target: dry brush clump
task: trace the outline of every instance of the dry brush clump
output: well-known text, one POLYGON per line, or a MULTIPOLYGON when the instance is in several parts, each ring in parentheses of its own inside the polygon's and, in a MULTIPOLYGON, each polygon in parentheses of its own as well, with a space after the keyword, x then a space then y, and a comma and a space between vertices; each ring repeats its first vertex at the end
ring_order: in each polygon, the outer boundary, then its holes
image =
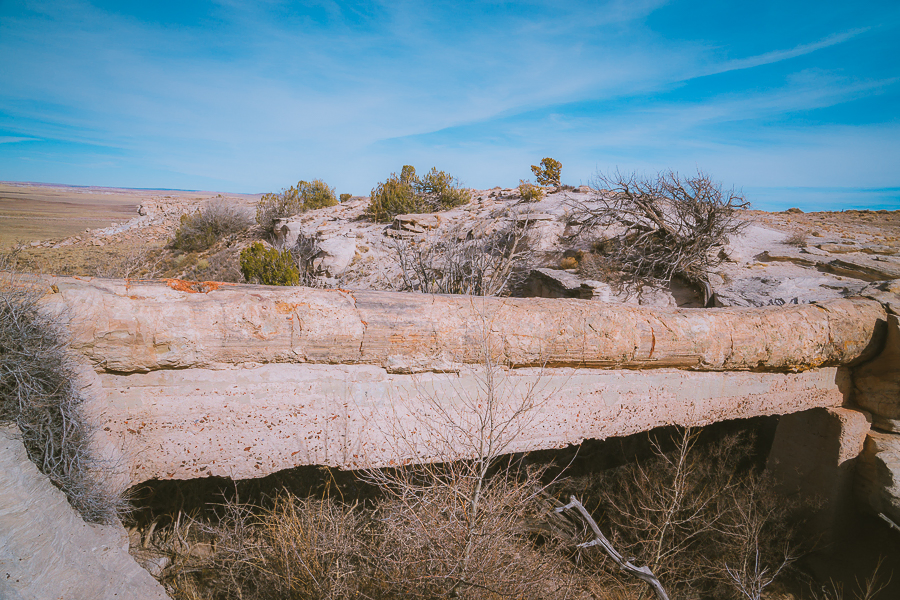
POLYGON ((393 245, 401 271, 401 290, 428 293, 461 294, 475 296, 499 296, 512 294, 526 278, 533 260, 532 221, 525 215, 514 215, 483 232, 476 233, 460 228, 418 239, 400 239, 393 245))
MULTIPOLYGON (((668 439, 651 438, 652 457, 601 472, 574 485, 614 544, 622 553, 638 563, 647 565, 669 592, 681 598, 703 597, 760 599, 766 587, 784 575, 798 557, 812 549, 814 542, 799 534, 803 515, 809 508, 777 495, 770 479, 757 467, 751 466, 750 445, 738 437, 730 436, 697 449, 698 434, 686 428, 668 439)), ((618 569, 604 557, 595 552, 584 558, 586 567, 609 573, 618 569)), ((641 583, 623 582, 622 586, 640 589, 641 583)))
POLYGON ((293 216, 308 211, 338 205, 338 200, 334 188, 330 188, 322 179, 315 179, 310 182, 301 180, 298 184, 278 194, 271 193, 263 195, 257 205, 256 221, 267 233, 272 233, 276 220, 293 216))
POLYGON ((44 290, 31 285, 23 278, 3 272, 4 268, 0 264, 0 422, 16 424, 29 457, 50 480, 65 493, 70 503, 88 522, 111 523, 127 511, 128 504, 109 478, 111 464, 97 455, 91 443, 97 426, 86 413, 75 367, 68 353, 63 316, 43 311, 39 302, 44 290))
POLYGON ((749 206, 744 197, 733 189, 725 190, 702 172, 687 178, 670 171, 661 173, 654 179, 631 174, 598 175, 592 185, 594 192, 591 201, 569 200, 572 221, 577 224, 579 234, 602 234, 611 232, 606 256, 634 278, 668 283, 675 275, 693 283, 705 281, 709 272, 722 260, 712 251, 715 246, 724 245, 744 228, 744 224, 738 217, 738 211, 749 206))
POLYGON ((181 217, 180 223, 172 243, 173 248, 187 252, 197 252, 207 250, 223 238, 249 228, 251 224, 250 216, 241 209, 222 202, 213 202, 191 214, 186 214, 181 217))

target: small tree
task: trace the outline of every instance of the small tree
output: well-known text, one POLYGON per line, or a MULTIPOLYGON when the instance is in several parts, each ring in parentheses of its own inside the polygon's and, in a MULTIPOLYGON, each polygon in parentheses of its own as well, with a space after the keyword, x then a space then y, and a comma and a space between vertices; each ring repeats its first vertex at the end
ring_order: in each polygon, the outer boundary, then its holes
POLYGON ((561 172, 562 164, 558 161, 552 158, 547 157, 540 160, 540 166, 532 165, 531 169, 536 178, 537 183, 542 186, 552 186, 559 189, 561 182, 561 172))
POLYGON ((447 173, 433 168, 423 178, 417 177, 414 166, 404 165, 399 176, 395 172, 384 182, 377 185, 371 192, 371 199, 367 212, 375 221, 387 221, 399 214, 434 212, 449 209, 471 201, 471 193, 459 186, 458 180, 447 173))
POLYGON ((336 205, 338 202, 334 188, 330 188, 322 179, 315 179, 310 182, 302 180, 295 186, 283 191, 279 194, 265 194, 258 203, 256 219, 258 224, 267 231, 271 232, 277 219, 289 217, 307 211, 336 205))
POLYGON ((529 469, 520 461, 507 456, 523 432, 539 419, 541 406, 555 393, 538 377, 518 384, 500 362, 501 348, 489 317, 480 309, 473 334, 481 362, 466 373, 472 383, 445 381, 456 397, 448 402, 432 381, 416 383, 416 400, 388 399, 394 413, 392 430, 383 432, 393 445, 398 465, 416 456, 420 463, 389 470, 366 470, 366 479, 380 487, 387 495, 378 512, 380 553, 372 563, 391 593, 408 597, 495 598, 501 596, 524 598, 537 596, 540 589, 562 569, 552 554, 536 552, 521 521, 539 518, 546 507, 536 500, 541 491, 540 470, 529 469))

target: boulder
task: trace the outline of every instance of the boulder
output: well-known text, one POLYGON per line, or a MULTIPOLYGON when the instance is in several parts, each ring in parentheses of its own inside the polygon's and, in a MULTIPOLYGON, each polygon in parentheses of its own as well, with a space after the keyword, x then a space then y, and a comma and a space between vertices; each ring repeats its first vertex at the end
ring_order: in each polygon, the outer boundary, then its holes
POLYGON ((278 219, 275 223, 274 228, 275 242, 277 247, 288 248, 292 247, 296 242, 303 229, 302 223, 288 219, 278 219))
POLYGON ((162 600, 168 598, 162 586, 129 555, 127 534, 121 525, 100 526, 85 523, 69 504, 64 495, 30 461, 14 427, 0 427, 0 598, 12 600, 64 598, 68 600, 162 600))
MULTIPOLYGON (((877 418, 891 420, 900 420, 900 317, 889 313, 886 317, 887 323, 887 334, 883 349, 877 357, 854 370, 855 400, 859 406, 873 413, 877 418)), ((895 425, 881 423, 876 419, 875 427, 887 425, 888 430, 894 429, 895 425)))
POLYGON ((870 428, 868 415, 862 412, 840 407, 828 407, 781 416, 768 459, 767 470, 773 474, 778 484, 779 492, 786 496, 798 495, 818 505, 812 516, 811 529, 833 535, 847 522, 848 515, 852 514, 854 481, 854 469, 870 428))
POLYGON ((318 242, 319 250, 312 260, 313 269, 316 274, 328 277, 336 277, 345 271, 352 261, 356 253, 357 241, 355 237, 338 236, 318 242))
POLYGON ((896 523, 900 523, 900 435, 872 430, 867 436, 857 469, 857 494, 863 505, 875 513, 883 513, 896 523))
POLYGON ((423 233, 427 230, 439 228, 441 221, 441 215, 433 213, 422 213, 420 214, 405 214, 395 216, 392 223, 393 229, 411 231, 415 233, 423 233))

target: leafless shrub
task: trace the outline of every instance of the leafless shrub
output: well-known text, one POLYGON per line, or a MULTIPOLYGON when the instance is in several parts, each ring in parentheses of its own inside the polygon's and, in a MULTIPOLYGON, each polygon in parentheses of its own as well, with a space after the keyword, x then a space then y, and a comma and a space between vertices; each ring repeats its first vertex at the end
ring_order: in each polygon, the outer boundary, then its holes
POLYGON ((802 232, 794 232, 783 242, 788 245, 793 246, 800 248, 805 248, 808 242, 807 235, 802 232))
POLYGON ((621 264, 636 278, 669 281, 677 275, 694 282, 704 280, 708 272, 721 261, 711 250, 714 246, 727 243, 730 237, 740 232, 744 225, 737 217, 736 211, 749 206, 744 197, 734 190, 725 191, 702 172, 689 178, 670 171, 660 173, 654 181, 634 174, 598 175, 592 185, 594 192, 591 201, 569 200, 573 222, 579 223, 579 233, 609 228, 615 233, 609 257, 621 264))
POLYGON ((124 251, 116 255, 114 259, 108 260, 95 268, 95 276, 102 278, 116 278, 120 279, 135 278, 143 278, 152 279, 160 276, 162 272, 163 258, 158 250, 153 248, 136 243, 132 243, 126 247, 124 251))
POLYGON ((513 381, 496 359, 499 355, 488 315, 480 312, 477 335, 480 361, 473 374, 474 385, 449 382, 455 398, 449 402, 426 385, 418 385, 415 403, 399 398, 391 404, 395 412, 394 428, 384 433, 394 446, 398 464, 409 461, 420 462, 395 469, 366 471, 366 480, 379 486, 388 496, 377 512, 379 542, 375 566, 391 594, 425 598, 440 597, 497 598, 503 596, 526 598, 542 596, 562 572, 561 560, 552 552, 539 552, 532 546, 524 522, 547 511, 539 499, 541 469, 529 469, 519 460, 504 458, 523 431, 537 420, 539 409, 553 393, 537 378, 524 383, 513 381))
POLYGON ((760 600, 765 589, 787 568, 799 557, 799 547, 794 541, 795 536, 788 526, 790 503, 786 503, 770 491, 771 483, 768 479, 757 474, 751 474, 738 486, 731 487, 718 503, 720 510, 715 528, 721 551, 720 557, 711 563, 711 570, 741 597, 747 600, 760 600))
MULTIPOLYGON (((613 545, 638 564, 646 564, 665 586, 682 597, 694 597, 702 591, 721 597, 757 598, 773 580, 784 572, 805 548, 791 525, 798 508, 796 504, 777 496, 767 478, 740 465, 747 460, 748 445, 735 437, 727 437, 702 449, 696 449, 697 434, 686 428, 672 438, 669 449, 661 440, 651 438, 653 458, 602 472, 582 491, 600 505, 595 512, 605 531, 610 531, 613 545)), ((585 557, 587 567, 608 571, 610 564, 592 557, 585 557)))
POLYGON ((192 214, 183 215, 172 244, 175 249, 189 252, 207 250, 222 238, 239 232, 249 228, 251 221, 249 214, 237 207, 221 202, 212 202, 192 214))
POLYGON ((314 235, 308 235, 301 233, 290 250, 296 261, 300 272, 299 285, 307 287, 322 287, 323 284, 315 272, 313 260, 319 254, 321 249, 319 245, 318 240, 314 235))
POLYGON ((86 521, 100 523, 112 522, 127 510, 127 503, 110 481, 110 465, 94 453, 91 443, 96 427, 83 410, 83 397, 77 384, 76 370, 68 353, 62 316, 49 314, 40 308, 39 301, 43 291, 10 273, 0 264, 0 422, 17 424, 29 457, 50 480, 64 492, 72 505, 86 521))
POLYGON ((429 293, 460 294, 478 296, 498 296, 508 294, 522 282, 527 274, 531 256, 531 222, 526 216, 520 219, 514 217, 488 233, 478 236, 463 229, 453 229, 441 236, 436 235, 420 240, 398 240, 394 246, 401 269, 403 290, 429 293))
POLYGON ((239 253, 233 248, 225 248, 204 258, 201 258, 187 270, 182 273, 178 278, 200 281, 211 281, 237 283, 242 283, 244 279, 240 269, 239 253))
POLYGON ((830 580, 826 585, 822 586, 821 594, 817 593, 813 590, 813 596, 815 600, 844 600, 845 597, 855 600, 873 600, 878 597, 890 583, 891 575, 886 578, 882 577, 881 571, 883 564, 883 556, 878 561, 869 577, 862 581, 856 579, 855 584, 856 584, 851 596, 845 596, 843 584, 830 580))

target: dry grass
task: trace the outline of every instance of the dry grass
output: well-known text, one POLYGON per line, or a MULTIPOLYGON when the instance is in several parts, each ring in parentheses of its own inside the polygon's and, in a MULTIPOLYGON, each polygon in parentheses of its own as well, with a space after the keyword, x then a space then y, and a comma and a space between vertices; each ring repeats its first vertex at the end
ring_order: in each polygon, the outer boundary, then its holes
POLYGON ((0 260, 0 421, 16 423, 29 457, 50 480, 64 492, 71 503, 86 521, 101 523, 112 522, 127 510, 127 502, 109 480, 110 466, 95 455, 91 442, 96 426, 84 412, 82 392, 77 383, 76 369, 68 353, 64 323, 65 316, 51 314, 40 307, 39 301, 44 291, 28 285, 26 281, 8 272, 9 263, 0 260))

